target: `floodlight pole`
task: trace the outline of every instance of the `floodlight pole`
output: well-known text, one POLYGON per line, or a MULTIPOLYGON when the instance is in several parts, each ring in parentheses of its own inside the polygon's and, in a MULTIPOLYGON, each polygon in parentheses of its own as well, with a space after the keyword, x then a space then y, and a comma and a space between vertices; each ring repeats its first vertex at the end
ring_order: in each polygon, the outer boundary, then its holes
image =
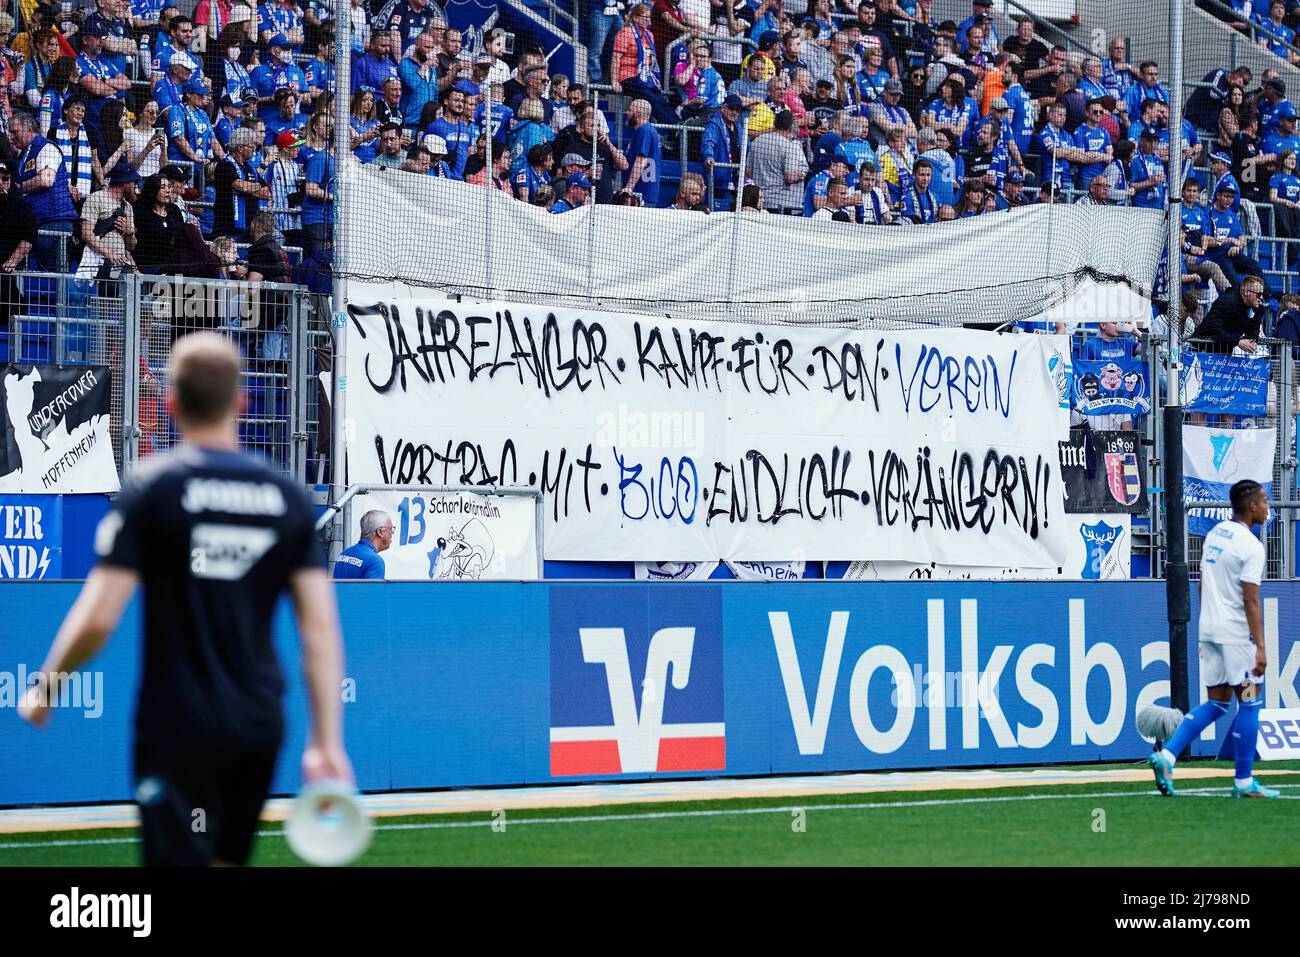
MULTIPOLYGON (((345 201, 346 164, 350 157, 350 57, 351 25, 349 0, 336 0, 334 7, 335 45, 335 77, 333 149, 334 157, 334 197, 332 221, 332 273, 331 324, 334 348, 331 369, 331 483, 329 499, 332 504, 338 502, 346 492, 347 380, 347 270, 344 212, 347 208, 345 201)), ((336 561, 343 547, 344 529, 330 540, 329 553, 331 564, 336 561)))
POLYGON ((1189 567, 1187 561, 1186 519, 1183 466, 1183 437, 1181 271, 1181 198, 1184 164, 1182 160, 1183 78, 1183 4, 1177 1, 1170 4, 1171 83, 1169 99, 1169 204, 1167 254, 1169 348, 1167 363, 1168 402, 1163 410, 1165 534, 1167 603, 1171 705, 1184 713, 1190 709, 1188 659, 1188 626, 1191 615, 1189 567))

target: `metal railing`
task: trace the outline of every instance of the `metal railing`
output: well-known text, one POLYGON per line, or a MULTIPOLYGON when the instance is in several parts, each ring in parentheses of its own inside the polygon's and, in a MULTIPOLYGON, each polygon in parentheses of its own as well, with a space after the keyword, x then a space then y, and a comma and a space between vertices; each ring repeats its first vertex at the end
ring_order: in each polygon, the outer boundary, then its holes
POLYGON ((173 340, 189 331, 208 328, 230 337, 245 356, 243 382, 249 404, 239 420, 241 442, 299 481, 306 481, 316 423, 306 387, 310 381, 309 343, 316 331, 327 327, 309 293, 297 286, 127 273, 112 279, 80 279, 62 273, 18 272, 14 300, 0 304, 9 318, 7 329, 0 324, 0 364, 108 366, 111 376, 110 430, 116 464, 126 473, 138 462, 175 445, 178 437, 160 401, 167 357, 173 340))
MULTIPOLYGON (((1263 29, 1251 18, 1244 17, 1229 5, 1218 0, 1196 0, 1194 5, 1211 12, 1216 11, 1230 18, 1225 21, 1220 18, 1235 35, 1241 33, 1231 26, 1231 23, 1244 23, 1248 28, 1246 35, 1251 43, 1256 45, 1261 35, 1271 42, 1278 42, 1289 51, 1300 56, 1300 48, 1276 36, 1270 31, 1263 29)), ((1235 44, 1233 44, 1231 58, 1233 67, 1237 66, 1235 44)), ((1277 56, 1271 49, 1266 51, 1277 56)))

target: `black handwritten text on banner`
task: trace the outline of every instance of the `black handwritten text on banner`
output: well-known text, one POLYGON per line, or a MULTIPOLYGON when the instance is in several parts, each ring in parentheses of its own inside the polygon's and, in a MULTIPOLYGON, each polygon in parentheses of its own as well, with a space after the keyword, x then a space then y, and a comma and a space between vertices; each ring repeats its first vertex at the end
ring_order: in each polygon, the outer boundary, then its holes
POLYGON ((962 330, 887 332, 695 322, 504 303, 460 304, 392 286, 351 285, 347 393, 349 477, 354 482, 491 485, 527 484, 542 489, 547 503, 546 556, 551 559, 689 561, 724 559, 757 561, 884 559, 971 564, 1060 565, 1066 546, 1056 442, 1065 436, 1048 359, 1063 344, 1045 336, 1002 336, 962 330))

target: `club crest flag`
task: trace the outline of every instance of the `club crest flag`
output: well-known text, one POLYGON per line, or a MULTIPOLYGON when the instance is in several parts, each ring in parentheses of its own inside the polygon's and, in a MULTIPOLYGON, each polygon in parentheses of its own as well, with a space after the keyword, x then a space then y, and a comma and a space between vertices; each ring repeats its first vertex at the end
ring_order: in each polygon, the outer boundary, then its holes
POLYGON ((1073 378, 1074 405, 1077 410, 1086 415, 1119 414, 1144 414, 1150 411, 1151 405, 1144 360, 1136 358, 1110 359, 1091 361, 1074 359, 1073 378))
MULTIPOLYGON (((1271 496, 1273 488, 1273 471, 1276 452, 1276 429, 1223 429, 1184 425, 1184 491, 1187 501, 1228 501, 1231 487, 1237 480, 1250 479, 1261 483, 1271 496)), ((1212 508, 1188 508, 1188 530, 1190 534, 1205 535, 1219 522, 1231 518, 1231 509, 1225 506, 1212 508)))
POLYGON ((1104 456, 1109 491, 1114 499, 1123 505, 1130 506, 1137 502, 1141 494, 1141 478, 1137 456, 1134 452, 1108 452, 1104 456))

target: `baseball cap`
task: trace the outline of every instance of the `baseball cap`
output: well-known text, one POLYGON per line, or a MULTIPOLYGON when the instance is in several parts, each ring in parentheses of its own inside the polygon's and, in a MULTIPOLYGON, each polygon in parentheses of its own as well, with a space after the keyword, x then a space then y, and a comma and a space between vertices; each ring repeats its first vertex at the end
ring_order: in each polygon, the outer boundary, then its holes
POLYGON ((769 30, 760 35, 759 42, 759 48, 765 48, 780 42, 780 36, 777 31, 769 30))
POLYGON ((973 0, 973 7, 992 8, 993 6, 993 0, 973 0))
POLYGON ((743 102, 739 95, 733 93, 727 95, 723 105, 729 108, 736 109, 743 109, 743 102))
POLYGON ((474 61, 474 66, 489 66, 493 65, 495 61, 493 57, 487 54, 479 54, 474 61))
POLYGON ((197 94, 206 95, 209 91, 204 83, 196 77, 192 77, 183 84, 182 91, 185 94, 197 94))
POLYGON ((884 89, 885 93, 901 93, 903 88, 901 81, 895 78, 892 78, 886 82, 884 89))
POLYGON ((231 108, 242 107, 242 102, 235 101, 227 92, 220 97, 219 104, 221 108, 231 108))
POLYGON ((571 188, 578 187, 587 189, 591 189, 591 181, 584 173, 574 173, 569 176, 567 180, 567 188, 571 188))
POLYGON ((188 53, 182 52, 177 52, 168 61, 168 66, 178 66, 192 71, 197 68, 197 63, 188 53))
POLYGON ((1001 96, 997 96, 992 102, 991 106, 993 110, 1009 110, 1009 105, 1006 99, 1001 96))
POLYGON ((246 103, 250 101, 257 101, 259 97, 255 89, 249 87, 245 87, 240 94, 240 98, 241 102, 246 103))
POLYGON ((1214 194, 1225 193, 1236 195, 1237 191, 1232 184, 1224 183, 1217 186, 1214 194))
POLYGON ((444 156, 448 154, 448 148, 444 137, 431 134, 423 137, 423 146, 434 156, 444 156))
POLYGON ((1277 120, 1297 118, 1297 112, 1293 104, 1288 100, 1284 100, 1279 105, 1275 114, 1277 120))
POLYGON ((115 165, 108 175, 108 185, 121 185, 140 181, 140 177, 136 167, 123 159, 115 165))
POLYGON ((1286 86, 1284 81, 1279 77, 1274 77, 1264 82, 1262 87, 1270 88, 1282 95, 1286 95, 1286 86))
POLYGON ((159 172, 166 179, 176 182, 189 182, 191 177, 189 171, 180 165, 174 164, 168 164, 160 168, 159 172))
POLYGON ((17 174, 16 166, 12 162, 4 160, 0 160, 0 172, 5 172, 12 176, 17 174))
POLYGON ((577 153, 569 153, 564 155, 563 159, 559 166, 564 167, 573 165, 586 166, 591 166, 591 159, 577 153))
POLYGON ((284 130, 276 136, 274 143, 276 147, 283 149, 297 147, 303 145, 303 140, 300 134, 294 130, 284 130))
POLYGON ((1011 183, 1020 184, 1024 184, 1024 175, 1018 170, 1012 170, 1006 174, 1006 181, 1011 183))
POLYGON ((464 79, 456 81, 453 87, 454 90, 464 93, 468 95, 476 96, 480 93, 480 88, 477 84, 464 79))
MULTIPOLYGON (((1227 153, 1217 150, 1210 153, 1210 159, 1219 161, 1227 165, 1231 166, 1231 160, 1227 153)), ((1154 138, 1154 131, 1152 135, 1154 138)))
POLYGON ((267 43, 268 47, 288 47, 291 45, 289 39, 282 33, 278 33, 270 37, 267 43))

